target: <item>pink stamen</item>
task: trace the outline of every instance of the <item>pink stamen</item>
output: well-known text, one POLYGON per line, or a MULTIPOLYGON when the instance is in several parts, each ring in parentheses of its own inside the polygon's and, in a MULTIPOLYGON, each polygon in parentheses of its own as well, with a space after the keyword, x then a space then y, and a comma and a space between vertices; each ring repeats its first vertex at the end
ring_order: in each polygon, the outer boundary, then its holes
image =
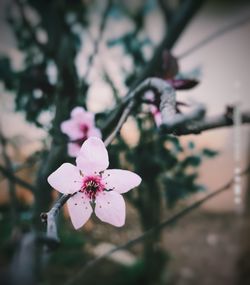
POLYGON ((80 192, 84 193, 90 199, 94 201, 97 195, 97 194, 104 191, 105 187, 102 182, 102 178, 101 177, 97 175, 92 175, 94 176, 88 176, 84 177, 82 186, 80 192))
POLYGON ((89 130, 89 126, 88 126, 85 124, 81 124, 80 127, 81 132, 82 130, 83 136, 84 137, 86 137, 89 130))

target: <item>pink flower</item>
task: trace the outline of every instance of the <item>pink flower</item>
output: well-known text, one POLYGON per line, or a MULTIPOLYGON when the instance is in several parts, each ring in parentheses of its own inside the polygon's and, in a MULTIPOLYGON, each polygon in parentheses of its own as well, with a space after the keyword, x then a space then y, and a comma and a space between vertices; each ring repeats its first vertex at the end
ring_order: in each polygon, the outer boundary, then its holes
POLYGON ((150 111, 153 116, 155 123, 157 127, 160 127, 162 123, 162 118, 160 110, 154 105, 152 105, 154 104, 150 105, 150 111))
POLYGON ((160 110, 158 106, 158 102, 156 102, 155 94, 153 92, 149 91, 145 93, 145 100, 146 98, 149 102, 153 102, 149 104, 149 110, 153 117, 156 125, 158 127, 160 127, 162 123, 162 119, 160 110))
POLYGON ((63 122, 62 121, 61 127, 61 131, 69 137, 70 141, 68 144, 68 152, 69 156, 76 157, 79 153, 82 143, 88 138, 93 136, 96 137, 100 138, 102 137, 100 129, 96 128, 95 125, 95 121, 94 114, 91 112, 87 112, 84 108, 80 107, 75 107, 71 112, 71 117, 70 119, 63 122))
POLYGON ((69 213, 73 226, 77 229, 83 226, 89 219, 93 211, 100 220, 111 224, 118 227, 124 226, 126 213, 124 200, 121 194, 127 192, 141 183, 141 178, 136 174, 130 171, 117 169, 107 169, 109 162, 108 154, 104 144, 100 138, 92 137, 86 140, 82 146, 79 154, 76 159, 76 166, 69 163, 64 163, 54 172, 48 177, 48 181, 51 186, 63 194, 73 194, 67 202, 69 213))

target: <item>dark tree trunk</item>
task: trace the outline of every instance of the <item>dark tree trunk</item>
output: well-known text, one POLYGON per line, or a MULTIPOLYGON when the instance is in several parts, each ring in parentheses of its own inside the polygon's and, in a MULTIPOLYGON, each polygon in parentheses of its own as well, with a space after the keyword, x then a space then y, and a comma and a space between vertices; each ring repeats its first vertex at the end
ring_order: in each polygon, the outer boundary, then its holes
MULTIPOLYGON (((143 250, 143 259, 145 267, 143 281, 145 285, 161 284, 162 275, 166 264, 167 258, 167 254, 161 247, 161 232, 157 232, 152 236, 151 236, 145 240, 143 250)), ((161 209, 162 199, 160 190, 156 183, 148 186, 140 192, 141 207, 140 211, 142 227, 143 231, 146 231, 160 223, 161 217, 161 209)))
POLYGON ((67 119, 71 110, 77 102, 77 99, 79 95, 78 90, 77 77, 74 62, 75 55, 73 43, 66 33, 62 39, 61 44, 58 49, 57 65, 59 72, 59 76, 56 100, 55 105, 56 109, 52 132, 54 134, 50 151, 42 158, 35 185, 34 200, 34 207, 33 211, 34 227, 31 231, 26 233, 21 236, 15 253, 11 262, 8 277, 9 282, 14 285, 18 284, 33 285, 38 284, 38 282, 41 278, 41 273, 48 256, 45 254, 43 244, 37 242, 42 233, 43 228, 40 219, 41 212, 48 211, 52 201, 52 190, 47 181, 47 177, 58 167, 65 161, 66 153, 66 142, 60 131, 60 125, 62 121, 67 119))

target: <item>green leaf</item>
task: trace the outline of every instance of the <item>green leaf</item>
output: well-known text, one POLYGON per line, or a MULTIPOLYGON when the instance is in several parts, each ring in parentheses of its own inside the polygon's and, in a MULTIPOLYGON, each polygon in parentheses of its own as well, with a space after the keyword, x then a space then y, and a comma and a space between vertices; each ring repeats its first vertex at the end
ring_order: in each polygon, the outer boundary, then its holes
POLYGON ((194 167, 198 167, 201 163, 201 157, 197 155, 193 155, 186 157, 182 162, 182 167, 185 167, 183 168, 190 166, 194 167))
POLYGON ((15 75, 13 71, 12 70, 11 66, 10 59, 6 57, 0 57, 0 81, 2 81, 7 89, 13 89, 15 84, 15 75))
POLYGON ((202 150, 202 154, 205 156, 210 158, 214 157, 218 155, 218 151, 213 150, 211 149, 205 148, 202 150))
POLYGON ((195 147, 195 143, 191 141, 189 141, 188 144, 188 148, 190 149, 194 149, 195 147))

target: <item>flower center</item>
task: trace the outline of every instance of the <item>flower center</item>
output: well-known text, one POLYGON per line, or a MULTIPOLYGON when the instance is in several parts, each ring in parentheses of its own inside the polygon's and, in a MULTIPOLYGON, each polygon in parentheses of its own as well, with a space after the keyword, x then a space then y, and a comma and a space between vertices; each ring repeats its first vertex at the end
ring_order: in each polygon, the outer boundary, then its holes
POLYGON ((80 127, 80 128, 82 132, 84 137, 86 137, 89 130, 89 128, 86 124, 82 124, 80 127))
POLYGON ((98 193, 103 191, 104 190, 104 186, 102 182, 102 178, 99 176, 88 176, 83 178, 83 184, 81 188, 80 192, 85 193, 91 200, 95 200, 96 196, 98 193))
POLYGON ((87 125, 83 124, 82 123, 79 127, 82 133, 82 138, 78 139, 73 142, 77 143, 80 146, 82 146, 83 142, 88 138, 88 134, 89 128, 87 125))

